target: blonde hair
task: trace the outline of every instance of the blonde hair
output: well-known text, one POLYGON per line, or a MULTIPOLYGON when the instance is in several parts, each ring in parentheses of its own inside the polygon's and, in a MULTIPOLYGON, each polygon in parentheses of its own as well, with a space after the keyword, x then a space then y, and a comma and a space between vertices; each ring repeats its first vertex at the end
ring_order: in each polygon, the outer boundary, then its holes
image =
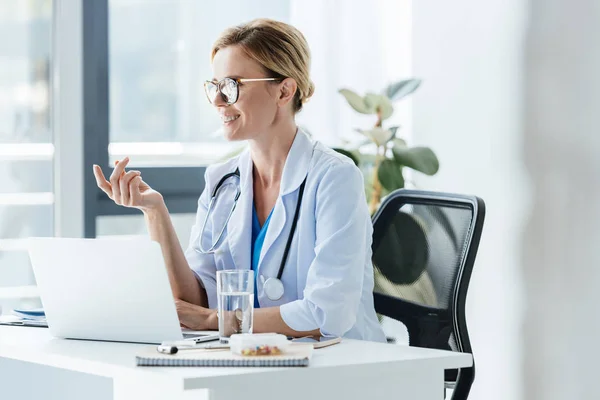
POLYGON ((256 19, 249 22, 225 30, 213 45, 211 53, 211 62, 219 50, 228 46, 237 45, 241 47, 249 57, 256 61, 265 68, 267 73, 272 74, 268 77, 283 78, 293 78, 297 84, 297 89, 294 96, 293 107, 294 112, 301 111, 303 104, 313 95, 315 87, 309 76, 310 64, 310 51, 305 38, 299 30, 289 24, 269 19, 256 19))

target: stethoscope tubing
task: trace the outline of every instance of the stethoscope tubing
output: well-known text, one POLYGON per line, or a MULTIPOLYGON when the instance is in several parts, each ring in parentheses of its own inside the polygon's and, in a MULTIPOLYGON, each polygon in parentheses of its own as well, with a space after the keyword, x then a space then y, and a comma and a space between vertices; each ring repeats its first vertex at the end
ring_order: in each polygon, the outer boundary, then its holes
MULTIPOLYGON (((281 279, 287 260, 297 225, 307 177, 306 176, 299 189, 297 203, 292 223, 291 229, 289 234, 276 278, 268 278, 264 285, 267 296, 270 300, 275 301, 280 299, 283 294, 283 286, 281 279), (267 286, 273 287, 273 290, 269 290, 267 286)), ((202 254, 216 253, 215 252, 221 241, 228 223, 237 205, 238 200, 241 194, 241 190, 239 184, 234 200, 233 205, 221 230, 216 240, 209 249, 203 249, 202 244, 202 238, 211 212, 219 190, 226 180, 233 176, 237 176, 238 180, 240 179, 239 167, 236 170, 223 176, 213 190, 211 197, 198 239, 198 247, 196 251, 202 254)))

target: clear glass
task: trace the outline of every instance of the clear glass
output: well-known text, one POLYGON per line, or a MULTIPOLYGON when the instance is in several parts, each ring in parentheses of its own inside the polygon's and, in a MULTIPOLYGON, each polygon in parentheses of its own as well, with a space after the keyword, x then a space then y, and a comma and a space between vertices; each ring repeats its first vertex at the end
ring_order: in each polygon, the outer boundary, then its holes
POLYGON ((254 274, 252 270, 222 270, 217 272, 218 323, 219 327, 219 334, 221 342, 227 342, 230 336, 235 333, 252 333, 253 323, 254 285, 254 274))

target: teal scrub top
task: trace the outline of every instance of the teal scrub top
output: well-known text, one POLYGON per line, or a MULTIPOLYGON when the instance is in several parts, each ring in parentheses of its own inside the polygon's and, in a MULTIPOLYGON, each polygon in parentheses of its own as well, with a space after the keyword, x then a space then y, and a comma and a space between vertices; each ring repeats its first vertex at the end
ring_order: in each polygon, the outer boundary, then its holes
POLYGON ((260 308, 258 300, 257 285, 258 267, 261 250, 263 246, 270 219, 273 211, 272 210, 262 226, 261 228, 255 207, 253 203, 252 212, 252 235, 251 258, 251 268, 254 272, 254 278, 255 280, 254 285, 255 289, 254 304, 254 308, 260 308))

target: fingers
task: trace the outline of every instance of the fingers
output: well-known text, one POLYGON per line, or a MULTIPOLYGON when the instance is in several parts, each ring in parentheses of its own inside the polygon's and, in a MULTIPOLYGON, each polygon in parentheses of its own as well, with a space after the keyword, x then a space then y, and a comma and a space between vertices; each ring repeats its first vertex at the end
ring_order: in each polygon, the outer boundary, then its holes
POLYGON ((129 157, 125 157, 122 161, 115 161, 115 167, 110 177, 110 181, 107 181, 101 168, 97 165, 93 164, 93 170, 97 185, 103 191, 118 205, 131 206, 135 206, 140 205, 141 199, 140 185, 143 182, 141 178, 141 172, 133 170, 125 173, 125 168, 129 162, 129 157))
POLYGON ((133 177, 129 183, 129 186, 130 200, 132 204, 142 205, 141 203, 142 199, 141 198, 140 185, 142 181, 142 179, 140 175, 133 177))
POLYGON ((175 298, 174 300, 179 321, 181 325, 193 330, 201 330, 210 329, 207 318, 211 311, 197 305, 175 298))
POLYGON ((106 179, 104 175, 100 166, 94 164, 93 166, 93 170, 97 185, 100 189, 108 195, 108 197, 112 199, 112 189, 110 184, 106 179))
POLYGON ((141 175, 140 171, 135 171, 133 170, 128 172, 120 178, 119 182, 120 186, 121 197, 122 205, 128 206, 137 205, 134 203, 132 204, 131 202, 130 183, 132 179, 141 175))
POLYGON ((121 189, 119 181, 123 173, 125 168, 129 161, 129 157, 125 157, 124 159, 116 163, 116 165, 110 177, 110 183, 112 188, 113 196, 112 198, 115 203, 120 205, 124 203, 122 203, 122 198, 121 189))

